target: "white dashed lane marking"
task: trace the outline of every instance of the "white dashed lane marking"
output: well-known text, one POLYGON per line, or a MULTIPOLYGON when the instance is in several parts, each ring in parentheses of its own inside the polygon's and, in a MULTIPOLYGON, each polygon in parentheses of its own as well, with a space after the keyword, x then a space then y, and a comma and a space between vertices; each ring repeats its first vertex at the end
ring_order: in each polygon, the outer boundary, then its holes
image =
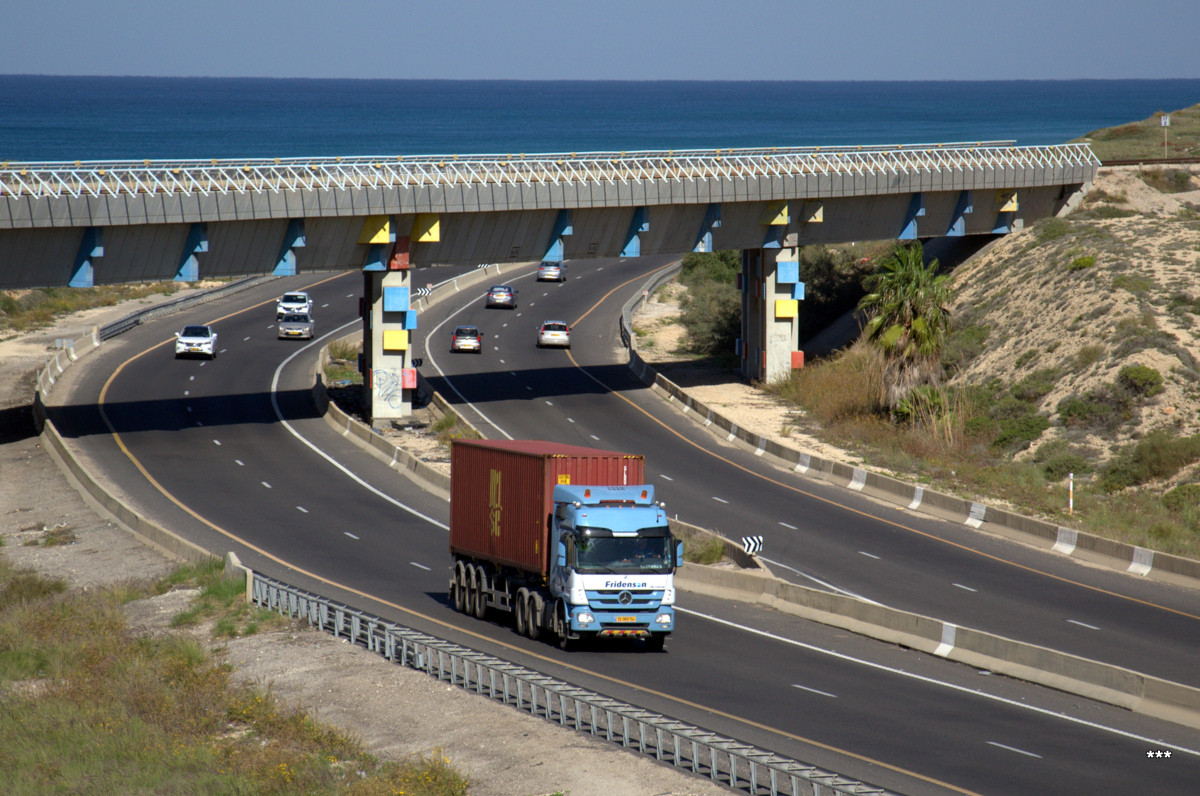
POLYGON ((716 496, 712 496, 712 499, 721 503, 725 504, 729 504, 729 501, 722 498, 716 496))
POLYGON ((344 532, 344 535, 350 538, 355 540, 359 540, 361 538, 350 532, 344 532))
POLYGON ((1072 619, 1068 619, 1067 622, 1092 630, 1100 630, 1099 627, 1076 620, 1072 619))
POLYGON ((785 522, 779 521, 778 524, 786 528, 793 530, 798 530, 798 528, 785 522))
POLYGON ((1023 755, 1039 759, 1042 759, 1042 756, 1025 750, 992 741, 987 741, 988 745, 1014 752, 1023 755))
POLYGON ((977 589, 966 586, 962 584, 954 583, 952 585, 957 588, 968 591, 969 592, 976 593, 977 589))
POLYGON ((793 684, 793 687, 799 689, 820 695, 832 698, 837 698, 837 695, 828 692, 813 688, 797 684, 793 684))
POLYGON ((859 554, 876 560, 881 560, 881 557, 864 551, 859 551, 859 554))

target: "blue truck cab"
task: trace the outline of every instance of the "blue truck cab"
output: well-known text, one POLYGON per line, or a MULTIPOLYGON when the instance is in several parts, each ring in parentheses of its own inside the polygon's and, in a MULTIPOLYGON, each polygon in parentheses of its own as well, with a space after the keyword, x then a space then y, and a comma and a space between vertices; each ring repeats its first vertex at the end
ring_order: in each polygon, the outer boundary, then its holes
POLYGON ((642 637, 650 649, 660 649, 674 627, 674 570, 682 560, 682 545, 671 533, 665 508, 655 502, 653 485, 597 486, 559 484, 554 487, 551 536, 556 546, 550 568, 549 587, 557 610, 564 612, 555 618, 567 641, 590 637, 642 637))

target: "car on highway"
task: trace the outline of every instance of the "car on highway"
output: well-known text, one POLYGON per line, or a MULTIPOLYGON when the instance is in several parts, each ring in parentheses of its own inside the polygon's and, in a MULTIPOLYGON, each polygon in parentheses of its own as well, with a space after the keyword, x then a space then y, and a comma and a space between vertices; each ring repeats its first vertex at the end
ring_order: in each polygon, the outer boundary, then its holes
POLYGON ((217 332, 209 325, 186 325, 181 331, 176 333, 175 352, 176 358, 194 355, 203 356, 211 360, 217 357, 217 332))
POLYGON ((482 335, 477 327, 464 325, 456 327, 451 336, 451 352, 472 351, 478 354, 482 352, 482 335))
POLYGON ((278 339, 302 339, 311 340, 314 334, 315 324, 310 314, 298 313, 286 313, 278 322, 278 339))
POLYGON ((500 307, 506 307, 512 309, 517 308, 517 292, 515 288, 509 285, 493 285, 487 292, 485 305, 487 308, 500 307))
POLYGON ((276 320, 281 320, 287 313, 298 313, 311 316, 313 305, 312 301, 307 292, 298 291, 285 293, 277 300, 276 311, 276 320))
POLYGON ((537 347, 556 346, 570 349, 570 329, 564 321, 554 320, 547 320, 538 327, 537 334, 537 347))
POLYGON ((566 274, 566 264, 561 262, 544 261, 539 264, 537 271, 537 281, 552 281, 565 282, 567 277, 566 274))

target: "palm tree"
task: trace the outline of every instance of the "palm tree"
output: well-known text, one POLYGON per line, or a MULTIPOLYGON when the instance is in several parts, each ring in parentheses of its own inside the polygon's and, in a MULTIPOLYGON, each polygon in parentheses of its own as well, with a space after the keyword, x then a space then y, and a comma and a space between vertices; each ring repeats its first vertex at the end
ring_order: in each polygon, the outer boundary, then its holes
POLYGON ((859 308, 867 312, 869 319, 863 330, 865 337, 880 346, 886 357, 884 380, 884 404, 893 409, 918 386, 924 384, 936 385, 942 374, 939 356, 950 322, 949 306, 954 296, 946 275, 938 275, 939 263, 935 257, 926 265, 920 241, 907 245, 897 244, 881 263, 878 271, 867 279, 866 286, 870 292, 859 301, 859 308))

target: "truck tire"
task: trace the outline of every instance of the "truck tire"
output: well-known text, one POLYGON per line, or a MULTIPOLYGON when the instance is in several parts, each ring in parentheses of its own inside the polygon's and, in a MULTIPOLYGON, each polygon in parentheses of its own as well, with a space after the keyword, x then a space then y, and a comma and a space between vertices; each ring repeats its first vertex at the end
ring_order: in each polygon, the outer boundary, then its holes
POLYGON ((667 634, 663 633, 655 633, 645 639, 645 649, 649 652, 663 652, 667 634))
POLYGON ((485 571, 482 567, 476 567, 472 581, 474 587, 473 592, 474 599, 473 612, 474 617, 481 620, 486 617, 488 607, 486 591, 488 590, 487 583, 487 575, 485 571))
POLYGON ((545 604, 541 595, 536 592, 531 592, 527 603, 526 634, 529 639, 537 641, 541 636, 542 624, 542 620, 545 604))
POLYGON ((527 605, 528 593, 526 587, 521 587, 518 591, 515 599, 514 612, 515 624, 516 632, 520 635, 525 635, 527 626, 527 605))
POLYGON ((463 612, 468 615, 474 615, 476 592, 474 574, 474 566, 469 564, 463 568, 463 579, 461 583, 461 587, 463 591, 463 601, 464 603, 463 612))
POLYGON ((454 609, 460 613, 464 612, 465 606, 465 578, 462 564, 460 562, 455 565, 454 581, 451 586, 451 597, 454 609))

